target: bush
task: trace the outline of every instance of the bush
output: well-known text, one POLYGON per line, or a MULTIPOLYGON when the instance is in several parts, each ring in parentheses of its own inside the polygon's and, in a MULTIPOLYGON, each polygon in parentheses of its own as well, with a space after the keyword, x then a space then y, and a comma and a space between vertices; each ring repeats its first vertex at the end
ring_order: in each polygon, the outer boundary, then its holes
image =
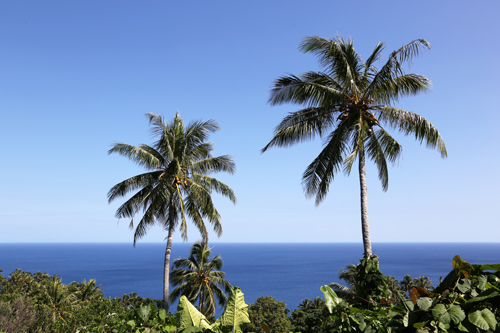
POLYGON ((251 322, 247 325, 246 332, 265 333, 264 329, 260 326, 263 324, 267 326, 271 332, 280 333, 288 333, 291 329, 291 323, 287 316, 290 310, 286 308, 286 304, 280 301, 276 301, 274 297, 270 296, 260 297, 255 301, 257 302, 250 304, 248 311, 251 322))

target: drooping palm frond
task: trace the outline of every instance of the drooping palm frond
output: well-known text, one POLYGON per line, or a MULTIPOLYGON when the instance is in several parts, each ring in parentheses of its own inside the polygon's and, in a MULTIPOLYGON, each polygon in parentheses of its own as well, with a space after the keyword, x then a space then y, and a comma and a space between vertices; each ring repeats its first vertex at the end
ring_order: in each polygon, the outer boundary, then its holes
POLYGON ((283 147, 288 147, 297 143, 300 142, 311 140, 317 135, 322 135, 325 130, 332 126, 336 120, 330 108, 308 108, 290 114, 282 120, 282 122, 276 127, 273 139, 262 149, 262 153, 274 146, 283 147))
POLYGON ((403 133, 406 135, 414 134, 417 141, 426 143, 427 147, 432 148, 437 148, 443 158, 447 156, 447 151, 443 140, 438 130, 425 118, 415 113, 397 108, 388 106, 386 106, 382 111, 379 117, 379 121, 386 123, 390 126, 403 133))
POLYGON ((322 151, 306 169, 302 177, 303 181, 302 182, 307 197, 311 197, 316 195, 316 205, 319 205, 324 199, 328 192, 330 182, 333 180, 335 173, 339 171, 343 162, 343 157, 346 152, 348 147, 346 143, 346 139, 350 134, 346 126, 341 126, 332 132, 325 140, 325 145, 322 151))
POLYGON ((108 154, 117 153, 123 156, 128 158, 140 166, 150 170, 158 168, 162 162, 160 154, 150 147, 146 145, 142 145, 138 147, 132 145, 121 143, 116 143, 108 152, 108 154))

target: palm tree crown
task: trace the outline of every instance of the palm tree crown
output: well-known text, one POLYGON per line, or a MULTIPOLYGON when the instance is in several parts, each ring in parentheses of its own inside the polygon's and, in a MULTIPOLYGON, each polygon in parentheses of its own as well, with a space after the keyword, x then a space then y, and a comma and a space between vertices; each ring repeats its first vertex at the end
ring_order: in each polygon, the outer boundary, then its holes
POLYGON ((210 260, 211 249, 207 247, 206 242, 198 242, 192 246, 189 257, 176 259, 173 264, 173 269, 170 274, 172 283, 176 287, 170 295, 171 303, 184 294, 192 304, 197 300, 199 301, 199 311, 208 317, 214 316, 216 308, 216 297, 220 306, 224 306, 228 298, 225 293, 229 293, 232 285, 224 279, 226 274, 220 270, 223 265, 222 259, 219 254, 210 260))
POLYGON ((134 216, 142 210, 140 221, 135 226, 134 243, 146 234, 148 228, 157 223, 168 231, 164 270, 164 307, 168 309, 169 274, 170 256, 174 230, 179 225, 182 237, 187 241, 187 231, 186 216, 192 220, 204 239, 209 239, 204 220, 208 220, 219 237, 222 233, 220 215, 213 203, 211 193, 214 191, 228 198, 235 204, 236 198, 230 187, 208 175, 220 171, 234 173, 235 165, 231 157, 226 155, 217 157, 212 157, 213 144, 206 141, 210 133, 220 130, 215 121, 195 121, 186 126, 178 112, 172 121, 167 121, 161 116, 149 112, 148 116, 152 134, 159 139, 151 146, 144 144, 137 146, 121 143, 115 143, 108 153, 117 153, 128 158, 147 170, 148 172, 127 179, 113 186, 108 193, 109 202, 135 191, 137 192, 117 209, 116 216, 120 218, 130 218, 130 228, 134 228, 134 216))
POLYGON ((328 39, 317 37, 306 37, 300 47, 303 52, 310 52, 316 55, 323 72, 310 71, 300 76, 289 75, 278 78, 274 83, 269 101, 272 106, 291 102, 305 107, 286 116, 276 128, 272 140, 263 148, 263 152, 272 147, 288 147, 299 142, 313 139, 317 135, 324 138, 322 151, 307 168, 303 175, 303 185, 307 197, 315 196, 317 206, 324 200, 336 173, 343 171, 349 175, 354 163, 358 158, 361 193, 363 239, 366 257, 371 256, 371 243, 369 237, 365 168, 365 154, 374 162, 378 169, 378 175, 384 191, 388 189, 388 162, 395 164, 402 152, 402 146, 386 131, 385 127, 391 127, 407 135, 413 134, 418 141, 425 142, 428 147, 438 149, 443 158, 447 155, 445 145, 437 129, 426 119, 412 112, 403 110, 390 105, 405 96, 415 95, 429 90, 431 83, 425 76, 405 73, 402 64, 411 61, 422 49, 430 48, 430 44, 422 39, 416 40, 391 53, 386 63, 379 69, 374 66, 379 59, 384 48, 384 43, 378 43, 371 55, 364 61, 354 48, 352 40, 342 38, 328 39))

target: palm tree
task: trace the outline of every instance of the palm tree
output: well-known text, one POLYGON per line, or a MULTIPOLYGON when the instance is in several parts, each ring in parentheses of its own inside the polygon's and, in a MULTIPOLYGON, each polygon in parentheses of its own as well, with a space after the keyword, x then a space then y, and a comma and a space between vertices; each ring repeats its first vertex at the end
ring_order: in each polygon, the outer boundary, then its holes
POLYGON ((99 299, 101 299, 103 295, 103 291, 100 289, 100 285, 96 285, 96 280, 94 279, 89 280, 88 283, 84 278, 84 281, 80 283, 73 282, 68 285, 69 290, 74 293, 75 297, 80 301, 84 303, 93 301, 99 299))
POLYGON ((287 147, 300 142, 313 139, 317 135, 324 138, 323 149, 304 172, 302 183, 307 197, 315 196, 317 206, 325 199, 331 183, 338 172, 343 170, 346 174, 350 173, 356 159, 359 163, 362 232, 365 258, 369 258, 372 254, 368 220, 366 176, 365 171, 365 156, 372 160, 378 168, 378 176, 385 192, 388 187, 388 177, 387 162, 396 163, 402 151, 401 145, 387 132, 383 126, 391 127, 406 135, 413 134, 418 142, 425 142, 427 147, 439 149, 442 157, 447 157, 445 145, 438 131, 429 121, 414 113, 390 106, 402 97, 428 91, 431 83, 425 76, 405 73, 402 63, 409 62, 425 48, 430 48, 430 44, 422 39, 416 40, 391 53, 386 63, 379 70, 374 66, 384 48, 384 43, 380 42, 365 62, 354 49, 352 40, 346 40, 339 36, 334 39, 315 37, 306 37, 299 48, 305 53, 310 52, 317 56, 320 65, 325 70, 321 72, 307 72, 299 77, 292 75, 279 77, 274 83, 269 101, 272 106, 291 102, 305 107, 286 116, 276 128, 272 140, 263 148, 263 152, 274 146, 287 147))
POLYGON ((207 247, 206 243, 202 241, 194 244, 191 249, 189 257, 176 259, 173 264, 173 269, 171 273, 172 284, 177 287, 173 290, 170 296, 171 303, 184 294, 192 304, 198 299, 199 311, 208 317, 214 317, 216 308, 216 297, 220 306, 224 306, 227 300, 226 293, 230 292, 232 285, 224 279, 226 274, 220 270, 223 265, 222 259, 219 254, 210 261, 211 248, 207 247))
POLYGON ((162 226, 168 233, 165 254, 163 296, 164 308, 168 310, 170 256, 175 228, 179 226, 183 239, 187 241, 187 231, 186 216, 190 217, 204 239, 208 239, 208 233, 204 222, 204 218, 211 223, 218 237, 222 234, 220 215, 212 202, 211 192, 214 191, 228 198, 235 204, 236 198, 230 187, 208 175, 220 171, 234 173, 235 165, 231 157, 226 155, 217 157, 212 157, 213 144, 206 141, 210 133, 220 130, 215 121, 193 121, 186 127, 178 112, 173 120, 168 122, 161 116, 151 113, 147 114, 153 135, 159 138, 152 146, 144 144, 137 146, 121 143, 115 143, 108 153, 117 153, 133 161, 148 170, 147 172, 127 179, 112 187, 108 193, 109 202, 124 196, 133 191, 138 191, 117 209, 116 216, 120 218, 131 218, 130 228, 134 228, 134 216, 142 209, 142 215, 139 222, 135 227, 134 244, 147 233, 148 228, 155 224, 162 226))
POLYGON ((351 301, 354 300, 357 294, 360 293, 358 286, 357 275, 357 271, 359 264, 355 265, 356 264, 347 264, 345 270, 339 270, 339 279, 346 281, 347 287, 339 283, 335 282, 330 283, 329 286, 342 298, 347 301, 351 301))
POLYGON ((61 278, 55 275, 49 278, 49 280, 44 283, 38 283, 40 286, 40 291, 39 299, 42 299, 44 304, 46 304, 52 311, 52 320, 54 323, 57 319, 72 316, 72 310, 79 307, 78 300, 75 293, 69 288, 61 282, 61 278))

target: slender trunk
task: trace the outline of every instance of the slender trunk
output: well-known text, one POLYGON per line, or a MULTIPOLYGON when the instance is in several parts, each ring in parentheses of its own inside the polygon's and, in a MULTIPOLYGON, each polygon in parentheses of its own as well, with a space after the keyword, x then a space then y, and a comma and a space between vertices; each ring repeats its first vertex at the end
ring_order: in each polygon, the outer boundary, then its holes
POLYGON ((202 309, 203 303, 203 290, 200 291, 199 302, 199 309, 200 313, 203 313, 203 307, 202 309))
POLYGON ((362 144, 359 154, 359 172, 360 186, 361 208, 361 213, 362 233, 364 249, 364 257, 369 259, 372 255, 372 251, 370 238, 369 223, 368 215, 367 196, 367 187, 365 167, 365 154, 364 147, 362 144))
POLYGON ((171 218, 169 222, 167 244, 165 253, 164 268, 164 274, 163 297, 163 307, 168 313, 169 307, 169 275, 170 261, 171 251, 173 240, 173 235, 175 227, 174 222, 171 218))

